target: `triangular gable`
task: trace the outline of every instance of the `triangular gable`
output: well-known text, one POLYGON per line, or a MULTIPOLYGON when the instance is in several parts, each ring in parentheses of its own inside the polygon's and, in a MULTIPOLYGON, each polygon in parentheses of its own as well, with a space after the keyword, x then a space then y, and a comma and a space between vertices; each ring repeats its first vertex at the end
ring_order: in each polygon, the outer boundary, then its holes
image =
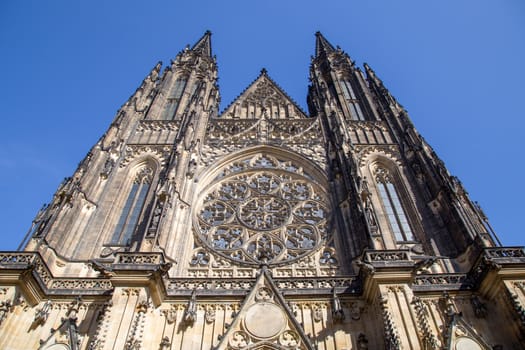
POLYGON ((255 349, 292 349, 314 350, 313 346, 277 288, 271 278, 270 274, 267 269, 263 267, 257 280, 230 326, 215 349, 219 350, 234 349, 242 350, 255 349))
POLYGON ((461 349, 484 350, 489 350, 493 348, 470 326, 465 322, 460 314, 455 314, 448 328, 447 336, 448 340, 447 349, 461 349))
POLYGON ((264 68, 258 78, 238 96, 222 113, 219 118, 224 119, 292 119, 308 118, 306 114, 268 75, 264 68))

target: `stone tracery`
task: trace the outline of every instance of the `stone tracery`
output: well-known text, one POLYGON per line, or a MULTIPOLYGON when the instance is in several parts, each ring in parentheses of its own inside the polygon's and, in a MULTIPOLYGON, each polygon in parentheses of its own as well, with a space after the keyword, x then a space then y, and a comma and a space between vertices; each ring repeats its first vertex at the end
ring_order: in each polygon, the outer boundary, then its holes
POLYGON ((200 209, 196 219, 197 237, 200 242, 217 253, 233 261, 251 264, 269 263, 276 264, 293 261, 317 250, 326 239, 327 205, 326 195, 322 187, 312 180, 313 176, 291 162, 280 160, 272 156, 261 153, 232 163, 215 177, 215 182, 202 197, 200 209))

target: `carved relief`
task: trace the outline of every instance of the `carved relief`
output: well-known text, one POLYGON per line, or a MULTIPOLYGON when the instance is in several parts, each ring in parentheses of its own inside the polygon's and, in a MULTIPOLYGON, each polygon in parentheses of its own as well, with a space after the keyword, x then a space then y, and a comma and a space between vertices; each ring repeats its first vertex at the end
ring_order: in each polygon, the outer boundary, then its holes
POLYGON ((122 168, 129 164, 132 160, 138 157, 146 154, 150 155, 156 159, 158 159, 161 165, 164 166, 169 158, 170 154, 172 150, 172 146, 148 145, 127 145, 125 151, 125 157, 121 162, 119 166, 122 168))

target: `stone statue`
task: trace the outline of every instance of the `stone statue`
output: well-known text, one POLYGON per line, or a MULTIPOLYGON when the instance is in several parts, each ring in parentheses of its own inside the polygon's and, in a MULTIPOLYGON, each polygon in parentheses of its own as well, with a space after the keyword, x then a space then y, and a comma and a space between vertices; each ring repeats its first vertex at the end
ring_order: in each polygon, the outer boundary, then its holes
POLYGON ((340 299, 339 298, 336 293, 336 288, 334 287, 332 291, 332 316, 334 323, 338 323, 342 322, 345 318, 345 316, 340 299))
POLYGON ((196 289, 193 289, 190 300, 189 300, 186 311, 184 313, 183 319, 186 323, 191 324, 195 323, 197 311, 196 294, 196 289))

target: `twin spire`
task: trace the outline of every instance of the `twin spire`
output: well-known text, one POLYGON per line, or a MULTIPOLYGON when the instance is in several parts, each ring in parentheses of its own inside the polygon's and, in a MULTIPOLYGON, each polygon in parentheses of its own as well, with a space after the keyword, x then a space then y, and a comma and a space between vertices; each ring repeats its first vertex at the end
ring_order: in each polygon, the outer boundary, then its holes
MULTIPOLYGON (((191 49, 192 51, 200 53, 205 56, 212 57, 211 36, 211 31, 207 30, 204 34, 194 45, 191 49)), ((335 51, 334 47, 318 30, 315 34, 316 38, 315 53, 315 58, 325 54, 335 51)))

